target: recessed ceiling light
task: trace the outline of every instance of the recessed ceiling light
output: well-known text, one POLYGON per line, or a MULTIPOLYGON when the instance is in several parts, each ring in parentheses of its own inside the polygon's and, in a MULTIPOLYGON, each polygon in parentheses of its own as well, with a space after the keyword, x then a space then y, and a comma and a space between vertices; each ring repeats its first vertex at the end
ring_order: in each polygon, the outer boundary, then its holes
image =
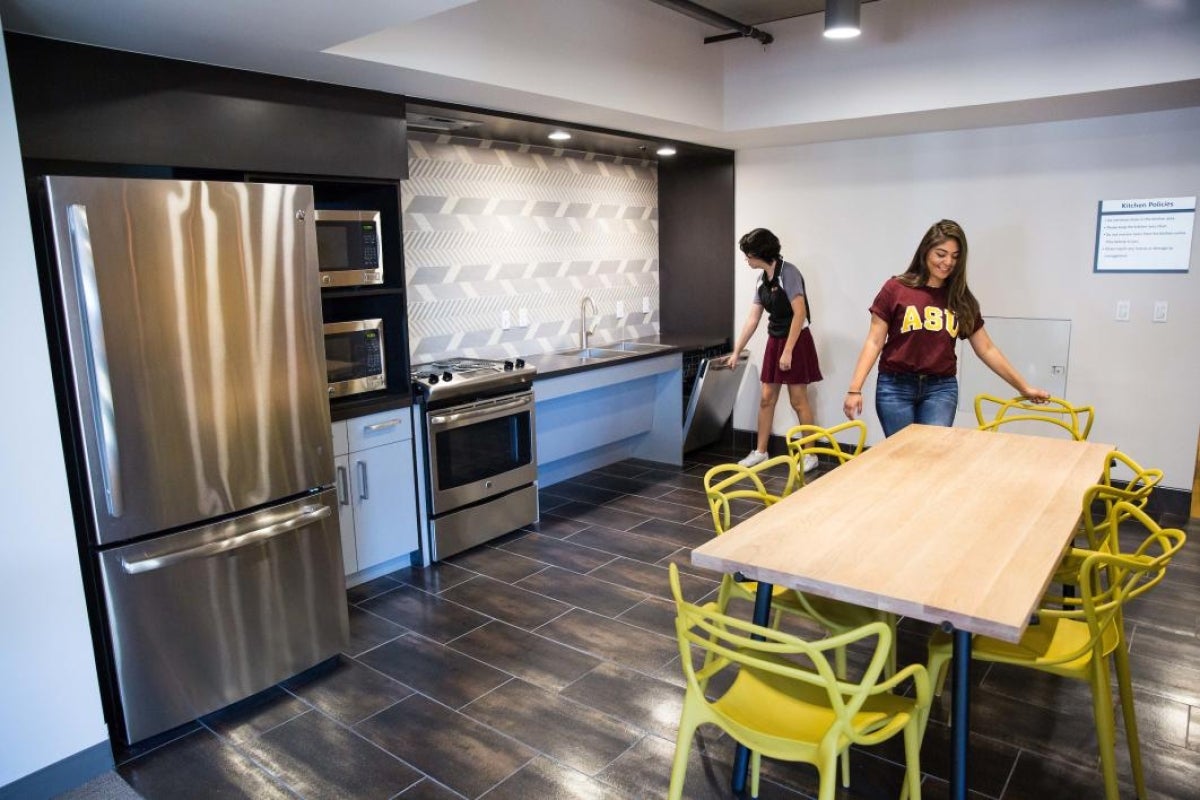
POLYGON ((656 151, 657 155, 662 156, 671 156, 675 155, 677 151, 674 147, 667 145, 659 147, 656 151))
POLYGON ((555 141, 563 141, 571 139, 571 134, 562 130, 556 130, 548 134, 548 138, 555 141))

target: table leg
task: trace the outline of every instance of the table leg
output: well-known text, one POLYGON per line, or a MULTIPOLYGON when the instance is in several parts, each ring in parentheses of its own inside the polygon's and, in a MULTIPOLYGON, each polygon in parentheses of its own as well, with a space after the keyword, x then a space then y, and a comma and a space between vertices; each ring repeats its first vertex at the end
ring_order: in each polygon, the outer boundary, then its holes
MULTIPOLYGON (((732 791, 739 796, 745 791, 747 781, 749 764, 749 750, 739 743, 736 748, 731 784, 732 791)), ((756 625, 765 626, 769 625, 769 619, 773 585, 759 581, 757 587, 754 610, 752 620, 756 625)), ((761 639, 756 636, 752 638, 761 639)))
POLYGON ((969 771, 968 766, 969 709, 969 671, 971 651, 971 634, 955 627, 953 635, 951 741, 951 800, 967 800, 969 771))

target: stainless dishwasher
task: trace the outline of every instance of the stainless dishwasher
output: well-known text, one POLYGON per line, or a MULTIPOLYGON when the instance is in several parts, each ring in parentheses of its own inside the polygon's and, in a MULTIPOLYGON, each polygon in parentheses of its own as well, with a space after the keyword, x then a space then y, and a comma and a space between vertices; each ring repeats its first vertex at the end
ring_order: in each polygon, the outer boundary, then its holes
POLYGON ((726 356, 702 359, 699 365, 696 380, 687 402, 683 425, 683 452, 688 452, 718 441, 732 413, 739 388, 743 378, 749 358, 749 351, 743 351, 732 369, 716 362, 723 362, 726 356))

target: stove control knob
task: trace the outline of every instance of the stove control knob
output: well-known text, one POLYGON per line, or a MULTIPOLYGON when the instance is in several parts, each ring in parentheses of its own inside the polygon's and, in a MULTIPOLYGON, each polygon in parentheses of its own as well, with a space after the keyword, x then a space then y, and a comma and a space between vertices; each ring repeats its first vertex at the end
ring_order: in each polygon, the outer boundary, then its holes
POLYGON ((525 367, 525 361, 518 357, 515 361, 515 366, 517 369, 521 369, 525 367))
POLYGON ((442 381, 448 382, 452 380, 453 374, 449 371, 445 371, 442 375, 442 381))
POLYGON ((505 371, 511 371, 514 367, 514 363, 510 360, 505 360, 503 366, 505 371))
POLYGON ((431 373, 425 376, 429 384, 432 385, 438 383, 439 379, 438 375, 431 373))

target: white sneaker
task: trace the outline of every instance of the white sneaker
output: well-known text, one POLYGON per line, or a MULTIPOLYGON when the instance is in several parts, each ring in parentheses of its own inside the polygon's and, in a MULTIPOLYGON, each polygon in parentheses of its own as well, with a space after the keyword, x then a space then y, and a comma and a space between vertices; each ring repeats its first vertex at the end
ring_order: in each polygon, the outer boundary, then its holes
POLYGON ((814 454, 806 454, 803 459, 803 472, 807 473, 817 468, 819 464, 818 457, 814 454))
POLYGON ((755 450, 752 450, 747 456, 738 462, 738 465, 747 468, 756 466, 767 460, 769 456, 768 453, 755 450))

